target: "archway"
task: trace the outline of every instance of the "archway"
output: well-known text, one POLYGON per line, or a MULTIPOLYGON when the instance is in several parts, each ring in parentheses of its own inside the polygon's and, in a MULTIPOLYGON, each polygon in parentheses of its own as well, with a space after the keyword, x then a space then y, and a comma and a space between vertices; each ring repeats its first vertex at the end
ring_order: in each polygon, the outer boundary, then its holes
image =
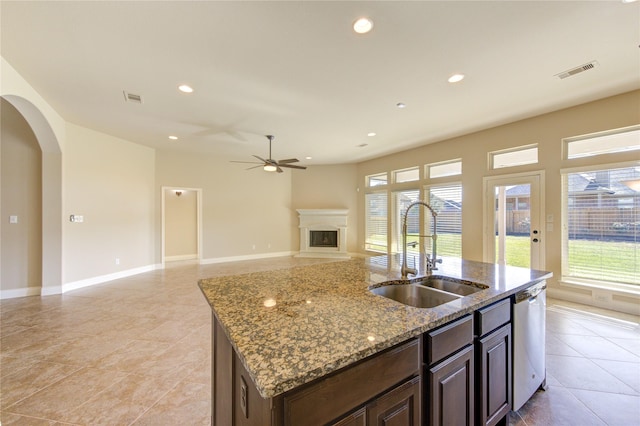
POLYGON ((9 102, 24 118, 31 128, 42 151, 41 171, 42 181, 42 283, 40 295, 58 294, 62 293, 62 153, 59 141, 46 118, 36 106, 25 98, 14 95, 3 95, 2 98, 9 102))

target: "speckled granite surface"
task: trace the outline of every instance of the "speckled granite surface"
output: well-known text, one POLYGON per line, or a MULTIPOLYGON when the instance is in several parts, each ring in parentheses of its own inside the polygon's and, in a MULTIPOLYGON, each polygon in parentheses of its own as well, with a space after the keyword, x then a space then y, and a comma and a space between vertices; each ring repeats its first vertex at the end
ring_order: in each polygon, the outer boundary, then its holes
POLYGON ((212 278, 201 280, 199 285, 230 341, 263 397, 272 397, 318 378, 459 317, 476 309, 514 293, 530 284, 550 277, 552 273, 446 258, 434 273, 487 285, 487 289, 434 308, 422 309, 411 307, 371 293, 369 289, 390 281, 400 282, 399 265, 393 258, 382 257, 360 258, 272 271, 212 278))

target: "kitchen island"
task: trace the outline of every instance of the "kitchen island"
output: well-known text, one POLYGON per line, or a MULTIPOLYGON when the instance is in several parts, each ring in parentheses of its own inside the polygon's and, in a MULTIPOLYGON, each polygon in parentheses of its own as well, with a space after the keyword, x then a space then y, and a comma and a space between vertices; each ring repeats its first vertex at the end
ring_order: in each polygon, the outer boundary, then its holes
MULTIPOLYGON (((460 341, 465 349, 468 330, 473 334, 473 315, 484 307, 504 301, 520 290, 550 277, 551 273, 445 257, 435 274, 450 277, 481 286, 482 290, 433 308, 416 308, 373 294, 370 289, 381 285, 407 283, 400 279, 398 259, 381 256, 318 264, 272 271, 203 279, 199 285, 213 311, 213 425, 301 424, 300 418, 308 420, 305 424, 340 422, 344 424, 365 424, 370 398, 377 397, 404 380, 415 390, 411 402, 410 424, 420 424, 433 409, 425 408, 422 400, 430 399, 426 376, 430 363, 439 368, 443 361, 431 352, 438 342, 460 341), (436 333, 449 328, 459 335, 442 339, 436 333), (365 389, 347 389, 365 381, 365 389), (333 394, 340 388, 344 395, 333 394), (354 402, 345 395, 354 395, 354 402), (355 423, 348 423, 353 416, 355 423)), ((459 356, 464 350, 453 347, 451 353, 459 356)), ((473 367, 466 373, 473 380, 473 367)), ((472 407, 475 396, 467 395, 472 407)))

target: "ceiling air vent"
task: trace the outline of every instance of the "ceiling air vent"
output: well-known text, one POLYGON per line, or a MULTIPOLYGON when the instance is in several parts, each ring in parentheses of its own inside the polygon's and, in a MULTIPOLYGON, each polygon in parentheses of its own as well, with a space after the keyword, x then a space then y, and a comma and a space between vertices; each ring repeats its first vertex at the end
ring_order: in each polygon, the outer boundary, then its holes
POLYGON ((592 61, 588 63, 563 72, 558 74, 555 75, 561 79, 562 79, 593 69, 599 65, 597 61, 592 61))
POLYGON ((125 99, 125 101, 130 102, 141 104, 143 103, 142 96, 124 91, 123 91, 125 99))

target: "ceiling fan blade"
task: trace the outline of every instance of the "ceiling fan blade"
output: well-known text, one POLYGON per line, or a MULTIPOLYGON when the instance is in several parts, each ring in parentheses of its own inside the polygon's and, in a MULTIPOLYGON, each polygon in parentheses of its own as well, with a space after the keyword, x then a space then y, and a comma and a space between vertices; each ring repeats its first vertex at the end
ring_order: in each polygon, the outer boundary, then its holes
POLYGON ((249 170, 257 168, 260 168, 265 167, 261 164, 260 164, 256 166, 250 167, 244 170, 249 170))
POLYGON ((254 164, 264 164, 262 163, 255 162, 243 161, 232 161, 234 160, 230 161, 230 162, 235 163, 254 164))
POLYGON ((279 166, 275 166, 277 167, 277 170, 275 170, 279 173, 283 173, 283 171, 279 166))
POLYGON ((254 155, 252 156, 258 159, 264 163, 268 163, 268 161, 256 155, 254 155))
POLYGON ((304 169, 308 168, 306 166, 302 166, 286 164, 279 164, 280 167, 283 167, 297 169, 304 169))
POLYGON ((288 159, 280 160, 277 162, 280 164, 285 164, 299 162, 299 160, 295 158, 290 158, 292 159, 288 159))

